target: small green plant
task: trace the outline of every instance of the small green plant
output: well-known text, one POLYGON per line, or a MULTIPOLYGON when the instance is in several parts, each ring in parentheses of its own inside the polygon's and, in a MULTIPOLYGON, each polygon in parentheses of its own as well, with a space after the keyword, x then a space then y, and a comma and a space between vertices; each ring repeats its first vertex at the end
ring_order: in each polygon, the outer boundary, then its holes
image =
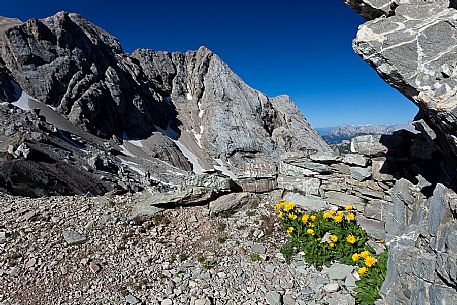
POLYGON ((206 259, 202 264, 205 269, 210 269, 216 266, 216 261, 212 260, 206 259))
POLYGON ((203 268, 207 269, 207 270, 212 268, 216 266, 216 264, 217 264, 215 260, 207 259, 206 259, 203 257, 199 257, 198 259, 199 263, 203 266, 203 268))
POLYGON ((189 257, 187 253, 181 253, 179 257, 181 262, 186 261, 188 258, 189 257))
POLYGON ((126 289, 122 289, 124 290, 120 290, 122 291, 120 292, 123 297, 125 297, 129 295, 131 293, 126 289))
POLYGON ((260 217, 261 220, 265 222, 269 220, 270 218, 268 215, 262 214, 260 217))
POLYGON ((251 217, 255 216, 257 214, 253 211, 249 210, 247 211, 246 212, 246 216, 251 217))
POLYGON ((251 261, 256 262, 260 261, 261 259, 260 255, 256 253, 251 253, 250 255, 251 261))
POLYGON ((260 206, 259 205, 260 201, 258 197, 256 197, 252 199, 251 204, 250 203, 251 208, 256 209, 260 206))
POLYGON ((176 255, 174 254, 172 254, 170 258, 169 263, 172 264, 176 261, 176 255))
POLYGON ((226 242, 226 238, 222 236, 220 236, 219 238, 218 236, 217 242, 222 244, 226 242))
POLYGON ((223 218, 228 218, 232 217, 235 213, 235 211, 233 210, 228 210, 221 212, 216 215, 223 218))
POLYGON ((225 230, 227 225, 224 223, 219 223, 218 226, 218 231, 221 232, 225 230))
POLYGON ((247 239, 253 239, 254 237, 255 230, 254 229, 250 229, 250 230, 247 237, 249 238, 247 239))
POLYGON ((283 244, 280 250, 286 262, 288 263, 290 262, 294 252, 294 247, 292 243, 291 242, 287 242, 283 244))
POLYGON ((386 248, 385 251, 380 254, 375 265, 370 268, 362 269, 366 266, 361 266, 358 271, 363 273, 366 270, 365 274, 361 275, 361 279, 356 282, 357 286, 354 290, 356 293, 356 300, 357 304, 364 305, 370 305, 374 304, 376 300, 380 298, 379 292, 382 285, 384 281, 386 276, 387 264, 388 252, 386 248))

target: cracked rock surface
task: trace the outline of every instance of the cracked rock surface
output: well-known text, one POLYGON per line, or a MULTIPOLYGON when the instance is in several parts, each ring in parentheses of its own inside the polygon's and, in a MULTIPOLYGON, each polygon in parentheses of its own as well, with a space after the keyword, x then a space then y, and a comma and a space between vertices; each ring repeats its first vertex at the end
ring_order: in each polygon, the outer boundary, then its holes
MULTIPOLYGON (((344 0, 348 5, 369 20, 360 26, 353 42, 353 48, 367 63, 371 65, 386 82, 398 90, 417 105, 420 110, 413 123, 426 139, 420 145, 427 149, 437 148, 439 153, 429 155, 430 159, 438 160, 440 169, 436 168, 434 185, 431 190, 424 191, 428 186, 421 183, 421 178, 417 181, 401 179, 397 181, 392 192, 393 204, 386 218, 387 239, 391 241, 389 245, 389 258, 388 275, 381 291, 386 304, 453 304, 457 295, 455 276, 455 265, 457 261, 457 253, 453 244, 456 228, 456 218, 455 207, 457 200, 455 193, 457 178, 456 164, 457 146, 457 15, 456 1, 440 0, 421 1, 417 0, 344 0)), ((384 167, 377 159, 372 165, 380 168, 384 167)), ((421 155, 426 156, 425 149, 421 155)))
POLYGON ((457 12, 454 1, 438 0, 434 1, 408 1, 396 0, 390 1, 384 0, 374 1, 353 0, 345 2, 370 21, 361 25, 353 42, 353 48, 366 62, 370 64, 387 83, 397 89, 418 106, 420 111, 415 120, 423 119, 438 137, 431 139, 440 146, 442 151, 447 157, 443 167, 447 179, 455 184, 457 180, 455 169, 457 152, 457 57, 456 53, 457 43, 457 12))

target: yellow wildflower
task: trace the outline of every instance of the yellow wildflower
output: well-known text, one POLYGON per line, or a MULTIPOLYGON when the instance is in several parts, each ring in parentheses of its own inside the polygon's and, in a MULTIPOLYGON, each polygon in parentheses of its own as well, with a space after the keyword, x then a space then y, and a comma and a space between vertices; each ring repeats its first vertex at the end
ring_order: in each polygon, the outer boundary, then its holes
POLYGON ((332 242, 337 242, 338 241, 338 237, 336 235, 332 235, 331 234, 330 239, 332 242))
POLYGON ((299 217, 297 215, 293 213, 289 213, 288 215, 288 219, 289 218, 293 220, 295 220, 299 217))
POLYGON ((315 224, 310 222, 309 224, 308 222, 308 226, 311 227, 315 227, 315 224))
POLYGON ((331 215, 331 213, 329 212, 324 212, 323 214, 323 218, 326 219, 330 217, 331 215))
POLYGON ((337 212, 335 210, 331 210, 328 212, 332 215, 333 215, 337 212))
POLYGON ((290 227, 287 229, 287 233, 290 234, 295 230, 294 227, 290 227))
POLYGON ((337 215, 339 216, 343 216, 344 215, 342 211, 337 211, 337 215))
POLYGON ((352 256, 352 259, 354 262, 359 260, 359 254, 358 253, 354 253, 352 256))
POLYGON ((322 238, 318 237, 317 240, 320 241, 321 239, 322 238))
POLYGON ((360 257, 364 258, 364 259, 368 257, 369 255, 370 257, 370 252, 365 250, 366 251, 364 251, 360 253, 360 257))
POLYGON ((348 213, 347 218, 350 222, 351 221, 355 219, 355 214, 353 213, 348 213))
POLYGON ((386 242, 384 241, 386 240, 382 239, 378 242, 384 244, 386 242))
POLYGON ((343 218, 343 216, 337 215, 339 216, 334 216, 334 218, 333 218, 335 222, 340 223, 342 222, 343 218))
POLYGON ((351 205, 349 205, 345 207, 346 208, 344 209, 348 211, 353 209, 353 206, 351 205))
POLYGON ((363 276, 366 272, 367 274, 368 268, 364 267, 363 267, 362 267, 357 270, 357 271, 360 276, 363 276))
POLYGON ((314 221, 318 218, 314 215, 313 215, 310 217, 312 222, 313 221, 314 221))
POLYGON ((302 222, 305 224, 308 222, 309 216, 308 214, 304 214, 302 217, 302 222))
POLYGON ((287 203, 284 204, 284 209, 285 211, 289 211, 295 207, 295 203, 291 202, 287 203))
POLYGON ((281 209, 282 205, 282 204, 279 203, 275 205, 274 208, 275 211, 279 211, 281 209))
POLYGON ((282 218, 284 215, 285 214, 281 211, 278 215, 278 218, 282 218))
POLYGON ((365 259, 365 265, 369 267, 371 267, 375 264, 377 260, 373 257, 371 256, 367 256, 365 259))
POLYGON ((330 247, 334 247, 335 243, 334 245, 334 242, 330 242, 329 245, 330 247))
POLYGON ((315 233, 313 229, 309 229, 308 228, 307 233, 313 236, 315 233))
POLYGON ((356 241, 356 237, 351 234, 352 235, 350 235, 346 237, 346 241, 351 244, 354 244, 356 241))

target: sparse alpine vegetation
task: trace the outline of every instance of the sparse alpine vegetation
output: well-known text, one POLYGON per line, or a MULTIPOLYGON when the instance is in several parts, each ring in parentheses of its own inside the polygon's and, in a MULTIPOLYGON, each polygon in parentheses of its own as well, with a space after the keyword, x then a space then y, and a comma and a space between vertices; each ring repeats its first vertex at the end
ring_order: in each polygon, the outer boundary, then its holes
MULTIPOLYGON (((377 257, 374 249, 368 243, 369 237, 366 231, 357 224, 356 212, 351 205, 347 206, 343 209, 321 211, 308 213, 300 211, 293 202, 282 200, 273 207, 287 235, 287 241, 281 250, 287 262, 294 252, 303 254, 304 261, 322 271, 323 266, 330 267, 332 263, 338 262, 343 264, 356 266, 358 280, 356 290, 356 303, 362 305, 372 305, 380 297, 379 292, 381 286, 385 279, 387 266, 387 249, 377 257)), ((384 243, 381 239, 378 243, 384 243)))

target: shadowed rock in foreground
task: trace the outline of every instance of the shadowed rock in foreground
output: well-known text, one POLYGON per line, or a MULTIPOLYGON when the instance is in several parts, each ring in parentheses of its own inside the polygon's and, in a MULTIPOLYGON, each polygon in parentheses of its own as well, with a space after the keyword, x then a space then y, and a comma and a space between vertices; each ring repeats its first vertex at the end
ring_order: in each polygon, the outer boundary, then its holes
POLYGON ((455 190, 457 183, 456 161, 457 157, 457 55, 455 51, 457 47, 457 13, 455 1, 440 0, 425 1, 413 0, 409 1, 393 0, 368 1, 362 0, 344 0, 348 5, 365 17, 368 21, 360 26, 356 37, 353 42, 353 49, 377 71, 386 82, 397 89, 417 105, 420 110, 413 123, 424 136, 422 141, 423 152, 436 150, 430 157, 440 163, 427 167, 428 177, 433 184, 425 184, 422 178, 417 181, 402 179, 397 182, 392 192, 393 202, 386 220, 387 238, 389 242, 389 264, 388 276, 382 288, 383 299, 389 304, 455 304, 457 293, 457 285, 455 268, 457 261, 457 250, 455 246, 455 237, 457 229, 456 197, 455 190))

